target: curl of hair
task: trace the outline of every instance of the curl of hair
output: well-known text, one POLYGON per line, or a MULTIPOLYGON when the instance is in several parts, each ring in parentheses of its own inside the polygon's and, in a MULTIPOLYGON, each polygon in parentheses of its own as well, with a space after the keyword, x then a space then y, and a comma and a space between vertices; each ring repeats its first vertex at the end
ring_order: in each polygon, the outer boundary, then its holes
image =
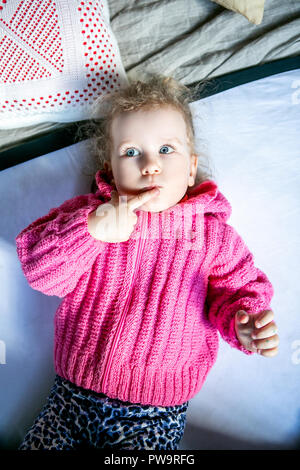
MULTIPOLYGON (((113 92, 108 93, 104 96, 100 96, 94 103, 92 109, 90 119, 82 123, 78 128, 75 139, 81 139, 83 134, 88 140, 88 147, 94 161, 95 167, 92 171, 94 172, 100 169, 104 169, 107 173, 110 180, 114 177, 109 169, 108 162, 110 161, 111 149, 111 127, 113 119, 122 113, 143 110, 154 109, 158 107, 169 106, 181 112, 186 124, 189 146, 192 153, 198 156, 198 165, 195 185, 213 177, 203 148, 198 152, 196 146, 192 112, 189 105, 195 98, 199 99, 199 93, 201 96, 201 89, 205 86, 205 82, 198 83, 196 87, 189 88, 173 78, 174 77, 149 73, 147 78, 143 81, 139 80, 133 81, 113 92)), ((198 145, 204 142, 198 138, 198 145)))

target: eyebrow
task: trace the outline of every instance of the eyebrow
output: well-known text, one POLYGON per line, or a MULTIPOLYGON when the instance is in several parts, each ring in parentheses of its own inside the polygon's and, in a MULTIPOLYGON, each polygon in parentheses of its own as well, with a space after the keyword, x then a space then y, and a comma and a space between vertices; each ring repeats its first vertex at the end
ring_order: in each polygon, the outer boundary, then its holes
POLYGON ((166 141, 166 142, 169 141, 176 141, 177 143, 182 144, 182 141, 176 137, 172 137, 170 138, 169 138, 162 139, 166 141))
MULTIPOLYGON (((173 137, 169 138, 161 138, 161 140, 165 142, 165 143, 174 141, 181 145, 183 145, 182 141, 176 137, 173 137)), ((119 149, 125 145, 133 145, 133 141, 127 140, 129 141, 125 141, 121 142, 118 146, 118 150, 119 149)))

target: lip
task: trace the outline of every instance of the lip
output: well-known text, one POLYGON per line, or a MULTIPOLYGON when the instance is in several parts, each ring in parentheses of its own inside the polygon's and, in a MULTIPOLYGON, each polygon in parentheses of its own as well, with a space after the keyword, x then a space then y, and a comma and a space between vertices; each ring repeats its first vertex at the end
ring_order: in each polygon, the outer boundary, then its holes
POLYGON ((157 188, 161 189, 162 187, 163 186, 156 185, 152 185, 147 187, 141 188, 140 192, 141 191, 143 192, 148 191, 152 189, 157 188))

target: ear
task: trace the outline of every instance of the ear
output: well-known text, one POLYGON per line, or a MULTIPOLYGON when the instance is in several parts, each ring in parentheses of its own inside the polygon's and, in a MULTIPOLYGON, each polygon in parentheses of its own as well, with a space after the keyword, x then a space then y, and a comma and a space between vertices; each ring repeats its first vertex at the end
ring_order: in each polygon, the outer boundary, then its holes
POLYGON ((113 176, 112 166, 110 161, 105 161, 103 165, 104 167, 104 169, 108 176, 110 180, 112 185, 115 185, 115 182, 113 176))
POLYGON ((106 160, 104 163, 104 170, 108 172, 111 172, 112 170, 111 162, 106 160))
POLYGON ((190 158, 190 173, 189 175, 188 186, 192 186, 195 184, 196 172, 197 174, 198 159, 196 154, 192 154, 190 158))

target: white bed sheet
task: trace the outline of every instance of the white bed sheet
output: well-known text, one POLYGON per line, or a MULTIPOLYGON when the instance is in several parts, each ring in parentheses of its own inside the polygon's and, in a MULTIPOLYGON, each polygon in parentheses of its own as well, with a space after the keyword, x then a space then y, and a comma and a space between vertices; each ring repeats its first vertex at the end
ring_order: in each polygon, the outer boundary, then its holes
MULTIPOLYGON (((256 266, 266 272, 274 287, 275 293, 272 304, 280 334, 279 354, 273 358, 265 358, 257 355, 249 357, 231 347, 221 339, 218 360, 197 396, 190 401, 185 432, 179 449, 265 449, 293 448, 300 443, 300 383, 299 256, 300 130, 300 70, 276 75, 223 92, 192 104, 196 134, 206 139, 206 150, 209 154, 217 183, 232 205, 233 211, 229 223, 235 227, 254 254, 256 266)), ((15 248, 15 236, 31 222, 75 195, 89 192, 92 177, 84 175, 82 171, 89 159, 85 141, 43 156, 3 171, 0 175, 1 214, 0 223, 0 284, 1 288, 0 307, 0 437, 2 449, 17 448, 27 430, 41 409, 50 390, 55 374, 53 364, 53 316, 61 299, 46 296, 30 288, 22 272, 15 248)))

